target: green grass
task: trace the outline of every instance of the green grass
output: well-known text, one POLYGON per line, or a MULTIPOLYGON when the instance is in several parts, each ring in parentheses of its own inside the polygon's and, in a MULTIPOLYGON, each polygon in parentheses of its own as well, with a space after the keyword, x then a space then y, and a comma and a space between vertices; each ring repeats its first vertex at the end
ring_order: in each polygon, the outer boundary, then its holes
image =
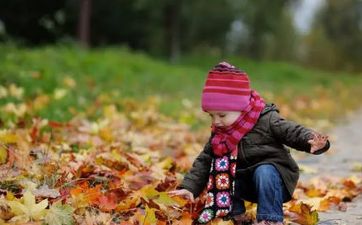
MULTIPOLYGON (((28 102, 41 95, 46 95, 50 97, 50 101, 47 106, 33 113, 53 120, 67 121, 77 113, 89 110, 90 105, 95 109, 86 115, 95 118, 100 112, 98 104, 115 104, 121 108, 123 100, 131 98, 140 103, 152 96, 159 96, 161 100, 160 110, 169 115, 176 115, 183 110, 182 99, 188 99, 195 103, 195 108, 199 108, 199 100, 206 74, 216 63, 224 59, 216 56, 189 56, 181 59, 179 64, 173 65, 165 61, 153 58, 142 53, 132 52, 125 48, 109 48, 95 49, 87 51, 76 47, 58 46, 53 46, 31 49, 0 45, 0 85, 4 87, 14 84, 25 89, 24 99, 15 99, 11 97, 0 98, 0 108, 9 102, 28 102), (53 94, 56 89, 66 89, 67 93, 64 98, 56 99, 53 94), (64 82, 64 77, 69 77, 75 80, 76 84, 75 88, 69 88, 64 82)), ((362 83, 362 77, 352 74, 332 73, 312 70, 285 63, 271 62, 257 62, 242 58, 232 57, 228 61, 248 72, 252 81, 252 87, 266 96, 269 101, 275 99, 269 95, 278 96, 283 96, 291 101, 298 95, 312 96, 316 94, 315 88, 320 87, 327 90, 333 90, 338 86, 356 91, 362 83)))
MULTIPOLYGON (((67 107, 72 106, 79 110, 83 110, 88 106, 94 104, 100 95, 107 95, 112 103, 125 98, 133 98, 139 101, 143 101, 149 96, 158 95, 168 104, 173 105, 182 98, 195 98, 199 93, 202 86, 202 71, 196 68, 171 65, 166 62, 155 60, 141 53, 133 53, 121 48, 99 49, 88 51, 77 48, 59 47, 49 47, 37 49, 19 49, 11 47, 0 46, 0 82, 3 87, 13 83, 25 89, 25 96, 29 99, 41 94, 52 94, 56 88, 64 88, 63 78, 70 77, 76 81, 76 88, 70 90, 67 96, 60 100, 53 100, 46 109, 39 112, 41 116, 48 117, 58 120, 68 120, 72 115, 67 112, 67 107)), ((166 112, 174 111, 163 106, 166 112)), ((3 104, 10 99, 1 99, 3 104)))
MULTIPOLYGON (((288 63, 278 62, 258 62, 243 58, 237 57, 228 57, 226 60, 234 65, 247 72, 251 80, 253 88, 262 92, 268 91, 274 93, 279 94, 292 89, 296 93, 302 93, 306 94, 314 87, 319 86, 327 88, 332 88, 337 83, 348 86, 354 86, 354 84, 361 84, 362 80, 362 77, 355 74, 351 74, 340 72, 335 72, 335 73, 304 68, 300 66, 288 63)), ((221 57, 215 56, 190 56, 183 59, 181 64, 196 66, 204 71, 208 71, 216 63, 225 59, 221 57)))

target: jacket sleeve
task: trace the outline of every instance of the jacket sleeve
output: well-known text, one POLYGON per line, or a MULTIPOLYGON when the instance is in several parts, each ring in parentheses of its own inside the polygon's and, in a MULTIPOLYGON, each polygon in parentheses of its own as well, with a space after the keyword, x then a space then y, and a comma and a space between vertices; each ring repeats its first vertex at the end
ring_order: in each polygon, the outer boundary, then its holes
POLYGON ((193 193, 194 197, 198 197, 203 190, 205 188, 208 181, 210 169, 211 168, 212 156, 212 148, 210 142, 208 142, 205 146, 202 152, 201 152, 193 163, 191 170, 186 174, 181 184, 178 188, 179 189, 186 189, 193 193))
MULTIPOLYGON (((271 112, 270 122, 271 130, 276 139, 282 143, 288 146, 300 151, 304 151, 310 153, 311 146, 307 141, 313 138, 313 134, 317 132, 312 130, 294 122, 286 120, 279 115, 276 111, 271 112)), ((314 154, 320 154, 328 150, 330 145, 329 140, 322 149, 315 151, 314 154)))

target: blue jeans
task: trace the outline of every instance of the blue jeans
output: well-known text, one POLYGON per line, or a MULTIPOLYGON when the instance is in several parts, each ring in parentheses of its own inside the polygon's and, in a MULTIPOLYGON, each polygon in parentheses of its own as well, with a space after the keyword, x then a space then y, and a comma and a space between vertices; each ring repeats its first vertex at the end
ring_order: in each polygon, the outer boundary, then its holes
POLYGON ((288 193, 286 189, 282 179, 277 169, 273 165, 269 164, 264 164, 257 167, 254 171, 253 175, 249 177, 242 177, 238 176, 235 182, 235 195, 233 201, 233 209, 232 214, 233 216, 245 213, 244 199, 245 200, 257 203, 257 221, 266 220, 278 222, 283 222, 283 202, 287 197, 288 193))

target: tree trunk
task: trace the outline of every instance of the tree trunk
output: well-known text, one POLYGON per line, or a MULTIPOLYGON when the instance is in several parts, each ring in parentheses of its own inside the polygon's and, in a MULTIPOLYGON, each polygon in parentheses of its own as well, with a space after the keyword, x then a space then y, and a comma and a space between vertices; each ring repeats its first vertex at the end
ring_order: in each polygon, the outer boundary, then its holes
POLYGON ((164 12, 165 18, 165 31, 166 45, 167 53, 171 62, 174 63, 178 61, 180 56, 180 20, 181 4, 181 0, 175 0, 165 6, 165 10, 164 12))
POLYGON ((91 7, 91 0, 80 0, 80 10, 79 14, 78 33, 78 39, 81 46, 87 48, 90 46, 90 27, 91 7))

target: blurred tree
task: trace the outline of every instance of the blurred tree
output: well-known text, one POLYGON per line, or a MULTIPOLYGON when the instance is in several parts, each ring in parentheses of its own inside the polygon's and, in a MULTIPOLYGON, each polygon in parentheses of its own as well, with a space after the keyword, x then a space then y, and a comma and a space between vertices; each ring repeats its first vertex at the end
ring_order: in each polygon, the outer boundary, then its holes
POLYGON ((146 44, 148 46, 148 50, 155 54, 162 55, 167 55, 170 59, 173 62, 177 61, 180 55, 181 51, 181 42, 180 38, 182 13, 184 1, 182 0, 156 0, 152 1, 142 0, 135 0, 135 8, 139 10, 143 10, 147 12, 147 16, 148 20, 147 23, 148 27, 144 27, 148 40, 146 44))
POLYGON ((271 34, 267 36, 264 53, 265 58, 271 59, 282 60, 287 60, 291 61, 295 59, 295 54, 296 48, 298 41, 298 36, 295 30, 292 18, 288 10, 283 10, 279 24, 276 27, 271 34))
POLYGON ((306 61, 316 63, 326 68, 332 69, 355 70, 361 70, 362 66, 360 63, 362 60, 362 1, 358 0, 347 0, 343 1, 333 0, 327 0, 325 6, 320 13, 314 24, 314 29, 307 40, 308 53, 306 57, 310 58, 306 61), (330 44, 326 44, 327 41, 330 44))
POLYGON ((182 25, 183 29, 182 36, 183 43, 183 48, 189 51, 205 51, 202 53, 210 53, 215 50, 222 54, 225 50, 227 41, 226 36, 231 27, 232 22, 236 19, 236 15, 230 0, 200 0, 196 1, 188 0, 184 6, 183 21, 182 25))
POLYGON ((208 54, 214 48, 223 51, 225 44, 225 37, 227 32, 230 28, 231 23, 235 17, 233 13, 232 7, 228 0, 200 0, 196 1, 188 0, 156 0, 152 1, 142 0, 138 0, 136 6, 139 9, 147 9, 149 13, 147 22, 149 26, 146 30, 147 33, 149 50, 156 54, 167 55, 173 61, 177 61, 180 54, 185 51, 201 50, 208 54))
MULTIPOLYGON (((288 4, 292 1, 288 0, 277 0, 273 1, 263 0, 234 0, 232 2, 239 18, 246 27, 248 31, 248 37, 243 45, 244 45, 244 50, 242 53, 250 57, 257 59, 261 59, 270 56, 276 56, 281 57, 286 54, 287 50, 285 47, 285 43, 291 43, 288 35, 294 35, 295 33, 291 20, 292 19, 289 13, 288 4)), ((292 50, 288 51, 292 52, 292 50)))
POLYGON ((78 35, 80 35, 79 28, 80 30, 80 14, 82 1, 91 1, 91 10, 89 24, 89 43, 93 46, 97 46, 111 44, 123 44, 135 49, 144 49, 148 48, 145 44, 147 39, 146 30, 150 25, 149 14, 146 10, 135 8, 135 1, 131 0, 109 0, 105 1, 99 0, 66 0, 65 10, 67 15, 66 23, 65 23, 64 28, 67 34, 75 37, 76 32, 76 28, 78 28, 78 35))
POLYGON ((91 6, 92 0, 81 0, 80 2, 79 13, 78 32, 78 38, 80 42, 80 44, 84 47, 89 47, 90 37, 90 26, 91 10, 91 6))

